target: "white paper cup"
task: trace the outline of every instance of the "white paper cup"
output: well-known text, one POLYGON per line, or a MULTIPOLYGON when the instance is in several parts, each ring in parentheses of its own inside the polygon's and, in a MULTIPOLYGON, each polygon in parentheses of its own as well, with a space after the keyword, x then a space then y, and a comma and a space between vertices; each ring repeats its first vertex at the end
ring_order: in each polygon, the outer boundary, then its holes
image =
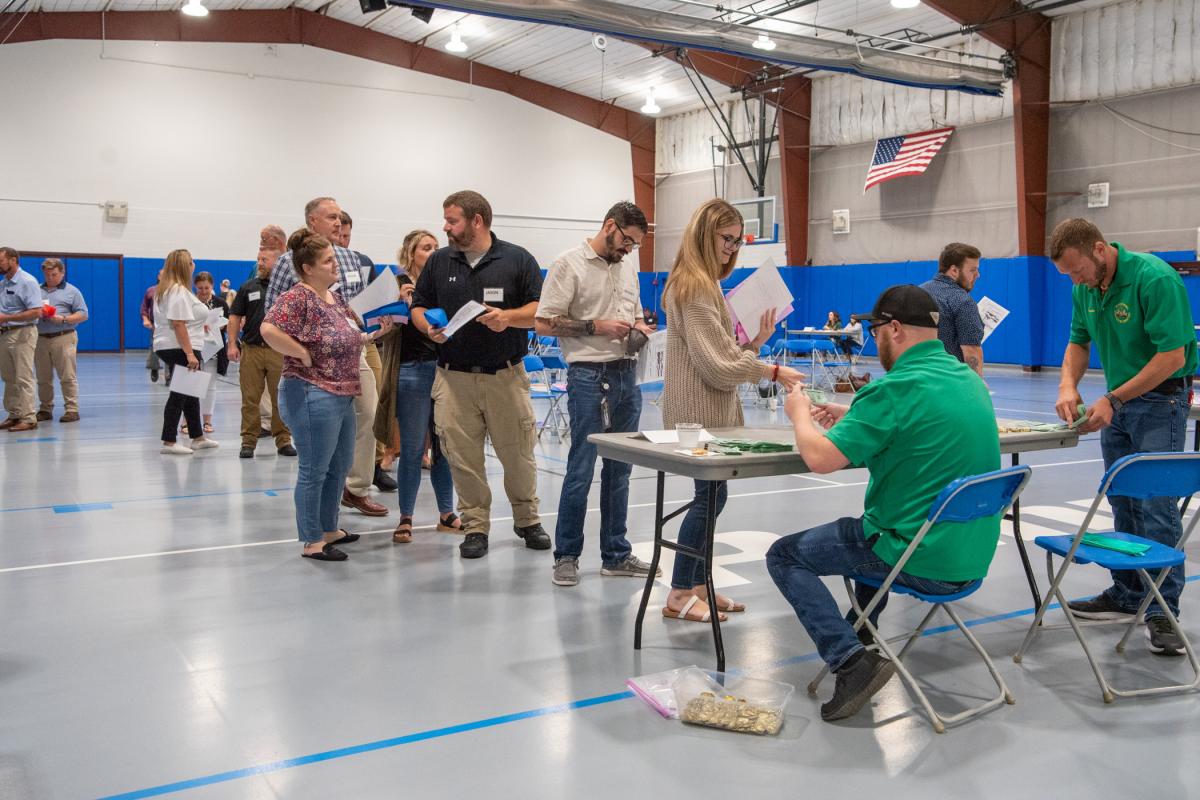
POLYGON ((696 449, 699 445, 699 438, 703 425, 696 423, 677 423, 676 428, 680 449, 696 449))

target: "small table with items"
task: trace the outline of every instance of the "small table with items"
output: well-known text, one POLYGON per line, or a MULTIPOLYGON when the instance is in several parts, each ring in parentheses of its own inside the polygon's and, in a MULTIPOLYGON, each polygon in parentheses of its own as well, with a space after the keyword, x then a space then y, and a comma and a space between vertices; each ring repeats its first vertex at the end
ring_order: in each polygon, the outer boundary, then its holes
MULTIPOLYGON (((663 538, 664 524, 690 509, 691 501, 664 516, 665 474, 712 482, 810 472, 809 468, 794 450, 783 452, 748 452, 737 455, 693 455, 679 451, 676 442, 653 443, 639 433, 590 434, 588 441, 596 445, 600 457, 657 471, 654 538, 652 565, 640 602, 635 624, 634 649, 641 649, 642 627, 663 547, 689 557, 702 557, 697 551, 663 538)), ((1071 429, 1051 431, 1017 430, 999 433, 1001 453, 1010 455, 1012 464, 1019 464, 1019 453, 1073 447, 1078 444, 1078 434, 1071 429)), ((794 444, 794 435, 790 426, 724 428, 709 432, 718 439, 733 439, 794 444)), ((703 554, 707 597, 716 597, 712 576, 717 485, 709 485, 708 512, 705 527, 706 548, 703 554)), ((1040 594, 1020 531, 1019 503, 1014 503, 1011 515, 1017 547, 1036 605, 1040 603, 1040 594)), ((719 671, 725 670, 725 657, 718 613, 710 615, 719 671)), ((1001 428, 1019 428, 1003 420, 997 420, 1001 428)))

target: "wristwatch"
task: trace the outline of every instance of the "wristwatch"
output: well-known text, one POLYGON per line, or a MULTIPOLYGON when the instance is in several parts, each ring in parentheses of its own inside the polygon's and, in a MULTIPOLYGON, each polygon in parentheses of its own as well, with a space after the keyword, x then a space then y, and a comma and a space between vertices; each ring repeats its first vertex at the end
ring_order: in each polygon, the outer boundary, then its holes
POLYGON ((1113 392, 1108 392, 1103 395, 1109 402, 1114 412, 1118 411, 1124 406, 1124 401, 1120 400, 1113 392))
POLYGON ((595 334, 595 324, 593 320, 586 320, 584 324, 585 324, 585 328, 586 334, 590 336, 595 334))

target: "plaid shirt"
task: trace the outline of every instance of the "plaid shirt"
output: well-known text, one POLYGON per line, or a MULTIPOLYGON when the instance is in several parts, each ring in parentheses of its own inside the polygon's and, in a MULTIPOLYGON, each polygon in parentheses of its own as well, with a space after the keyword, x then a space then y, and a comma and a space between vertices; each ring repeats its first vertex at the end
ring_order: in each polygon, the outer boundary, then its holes
MULTIPOLYGON (((347 302, 362 292, 365 287, 362 277, 360 261, 356 253, 334 244, 333 248, 340 275, 339 279, 331 288, 339 292, 347 302)), ((280 257, 272 270, 265 298, 265 309, 269 310, 281 295, 296 285, 299 281, 294 268, 291 251, 285 251, 280 257)))

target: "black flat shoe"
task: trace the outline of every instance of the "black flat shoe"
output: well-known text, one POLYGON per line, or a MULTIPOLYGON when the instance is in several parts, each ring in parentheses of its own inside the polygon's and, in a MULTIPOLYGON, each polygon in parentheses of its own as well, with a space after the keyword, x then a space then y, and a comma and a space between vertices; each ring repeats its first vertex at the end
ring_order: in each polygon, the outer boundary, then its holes
POLYGON ((338 530, 344 535, 333 542, 329 543, 326 547, 331 547, 335 545, 340 545, 353 543, 361 539, 360 534, 347 532, 343 528, 338 530))
POLYGON ((331 543, 325 545, 321 551, 314 553, 302 553, 302 557, 320 561, 344 561, 348 559, 348 555, 344 552, 336 548, 331 543))

